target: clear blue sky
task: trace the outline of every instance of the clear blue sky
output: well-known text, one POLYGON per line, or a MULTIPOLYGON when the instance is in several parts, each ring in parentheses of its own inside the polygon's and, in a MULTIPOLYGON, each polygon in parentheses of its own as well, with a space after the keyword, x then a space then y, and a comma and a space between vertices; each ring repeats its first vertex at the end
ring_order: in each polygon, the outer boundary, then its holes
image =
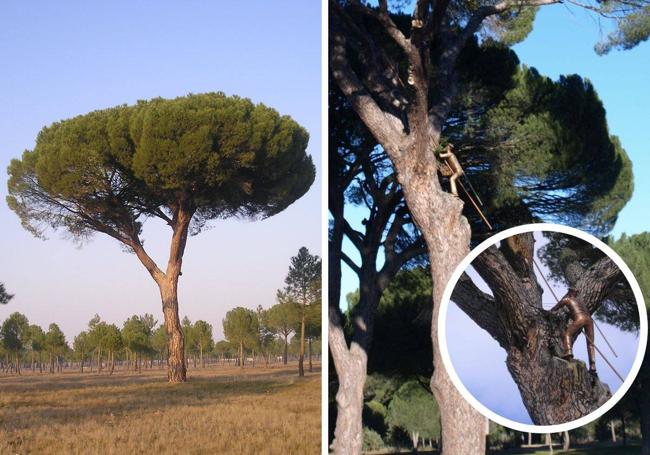
MULTIPOLYGON (((451 361, 461 381, 472 395, 486 407, 499 415, 521 423, 533 424, 523 404, 519 391, 506 366, 506 353, 490 335, 482 329, 451 301, 446 315, 447 345, 451 361)), ((624 332, 614 326, 596 321, 619 356, 613 356, 609 351, 600 333, 596 330, 594 342, 625 379, 635 359, 639 340, 636 332, 624 332)), ((613 394, 622 383, 597 352, 596 363, 600 380, 609 385, 613 394)), ((577 339, 574 346, 574 358, 588 362, 585 337, 582 333, 577 339)), ((556 303, 552 294, 548 289, 538 271, 536 270, 537 279, 544 291, 542 299, 545 308, 549 309, 556 303)), ((485 292, 492 294, 489 288, 471 266, 468 273, 476 285, 485 292)), ((547 243, 541 232, 535 232, 535 246, 536 252, 547 243)), ((551 282, 555 294, 560 298, 566 294, 566 288, 551 282)), ((539 263, 547 278, 549 274, 546 267, 539 263)))
MULTIPOLYGON (((537 68, 541 73, 554 79, 566 74, 578 74, 591 80, 605 106, 610 132, 620 137, 621 141, 633 164, 635 187, 633 197, 622 211, 613 231, 616 237, 623 233, 632 234, 650 230, 650 221, 646 209, 650 201, 650 136, 647 131, 650 120, 650 91, 647 86, 650 79, 650 43, 646 42, 629 51, 614 51, 605 56, 598 56, 593 50, 593 45, 601 39, 601 29, 593 16, 578 8, 561 5, 554 5, 540 8, 531 34, 514 48, 523 64, 537 68)), ((344 264, 343 269, 341 304, 345 308, 345 295, 359 287, 356 275, 344 264)), ((354 226, 361 228, 360 221, 366 216, 362 209, 348 207, 346 213, 351 219, 354 226)), ((346 242, 345 248, 353 258, 358 258, 352 246, 346 242)))
MULTIPOLYGON (((44 326, 57 321, 69 339, 83 329, 94 313, 120 325, 129 315, 150 312, 163 321, 157 287, 134 256, 122 252, 115 240, 99 235, 80 249, 57 233, 47 241, 36 240, 21 228, 18 218, 4 204, 6 193, 6 167, 10 160, 33 146, 38 131, 49 123, 101 108, 156 97, 176 97, 192 92, 222 91, 251 98, 292 116, 311 133, 308 150, 317 165, 318 178, 309 193, 281 214, 262 222, 221 221, 188 242, 179 294, 181 314, 213 323, 216 337, 221 337, 223 315, 234 306, 267 307, 275 303, 275 290, 283 286, 290 259, 302 245, 321 256, 320 129, 321 107, 321 18, 319 1, 270 2, 261 0, 246 2, 163 1, 55 2, 43 1, 3 1, 0 7, 0 193, 0 251, 4 252, 0 267, 0 280, 15 297, 7 306, 0 306, 0 321, 15 310, 26 314, 30 321, 44 326)), ((169 232, 155 221, 144 228, 148 247, 159 262, 166 260, 169 232)))

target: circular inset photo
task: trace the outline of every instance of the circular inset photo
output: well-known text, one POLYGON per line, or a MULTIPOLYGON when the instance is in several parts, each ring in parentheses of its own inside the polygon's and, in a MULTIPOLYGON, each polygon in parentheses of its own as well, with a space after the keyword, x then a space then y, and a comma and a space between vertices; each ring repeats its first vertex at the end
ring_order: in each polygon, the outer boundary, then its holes
POLYGON ((640 368, 647 341, 647 317, 642 295, 635 278, 620 257, 603 242, 579 230, 552 224, 530 224, 507 230, 483 242, 466 257, 452 275, 443 296, 439 321, 439 342, 444 364, 453 382, 467 401, 488 418, 500 424, 520 431, 545 433, 569 430, 585 424, 599 417, 616 404, 629 388, 640 368))

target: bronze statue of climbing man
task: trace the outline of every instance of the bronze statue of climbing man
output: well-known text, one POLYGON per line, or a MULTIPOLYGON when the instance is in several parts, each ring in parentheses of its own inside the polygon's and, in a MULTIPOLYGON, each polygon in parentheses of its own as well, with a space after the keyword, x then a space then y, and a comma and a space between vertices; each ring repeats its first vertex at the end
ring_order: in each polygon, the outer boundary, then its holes
POLYGON ((443 152, 439 152, 439 157, 443 159, 448 169, 443 170, 443 175, 449 177, 449 181, 451 189, 451 193, 458 197, 456 182, 464 173, 464 171, 457 157, 453 152, 453 146, 450 144, 448 144, 443 152))
POLYGON ((568 307, 569 315, 571 320, 564 331, 562 339, 565 354, 563 359, 568 360, 573 360, 573 353, 572 348, 575 335, 579 333, 584 328, 585 331, 589 364, 589 370, 592 374, 596 375, 594 336, 594 323, 590 314, 582 301, 577 296, 577 292, 575 288, 569 288, 567 293, 550 311, 552 312, 564 306, 568 307))

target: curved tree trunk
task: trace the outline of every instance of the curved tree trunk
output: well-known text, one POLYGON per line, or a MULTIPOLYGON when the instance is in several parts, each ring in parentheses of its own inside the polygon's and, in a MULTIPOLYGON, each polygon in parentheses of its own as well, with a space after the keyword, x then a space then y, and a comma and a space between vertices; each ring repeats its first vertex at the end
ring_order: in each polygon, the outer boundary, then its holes
POLYGON ((178 280, 181 273, 182 261, 187 239, 189 226, 195 210, 183 206, 183 201, 179 201, 170 224, 173 230, 167 267, 165 273, 160 269, 152 258, 148 255, 138 237, 129 240, 128 244, 157 284, 160 291, 165 326, 167 337, 168 363, 168 381, 172 383, 186 382, 186 367, 184 351, 184 339, 178 312, 178 280))

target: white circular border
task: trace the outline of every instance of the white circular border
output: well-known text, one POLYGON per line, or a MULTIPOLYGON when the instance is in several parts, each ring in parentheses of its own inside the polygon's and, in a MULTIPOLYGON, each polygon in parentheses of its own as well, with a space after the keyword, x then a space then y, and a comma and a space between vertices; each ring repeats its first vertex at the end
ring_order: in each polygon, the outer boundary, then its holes
POLYGON ((545 223, 536 223, 517 226, 501 232, 485 240, 469 253, 454 270, 444 290, 438 316, 438 343, 443 363, 454 385, 465 400, 484 416, 501 425, 521 432, 542 433, 556 433, 571 430, 587 424, 601 416, 612 408, 630 388, 640 369, 646 349, 648 330, 647 315, 642 292, 632 272, 616 252, 600 240, 591 235, 577 229, 557 224, 545 223), (460 379, 454 368, 449 355, 446 339, 446 321, 447 311, 453 290, 462 274, 479 254, 495 243, 513 235, 536 231, 550 231, 562 233, 577 237, 597 247, 611 258, 621 270, 631 287, 639 309, 640 317, 639 342, 636 356, 631 369, 624 382, 607 402, 592 413, 570 422, 554 425, 533 425, 517 422, 501 416, 490 410, 480 402, 469 392, 460 379))

